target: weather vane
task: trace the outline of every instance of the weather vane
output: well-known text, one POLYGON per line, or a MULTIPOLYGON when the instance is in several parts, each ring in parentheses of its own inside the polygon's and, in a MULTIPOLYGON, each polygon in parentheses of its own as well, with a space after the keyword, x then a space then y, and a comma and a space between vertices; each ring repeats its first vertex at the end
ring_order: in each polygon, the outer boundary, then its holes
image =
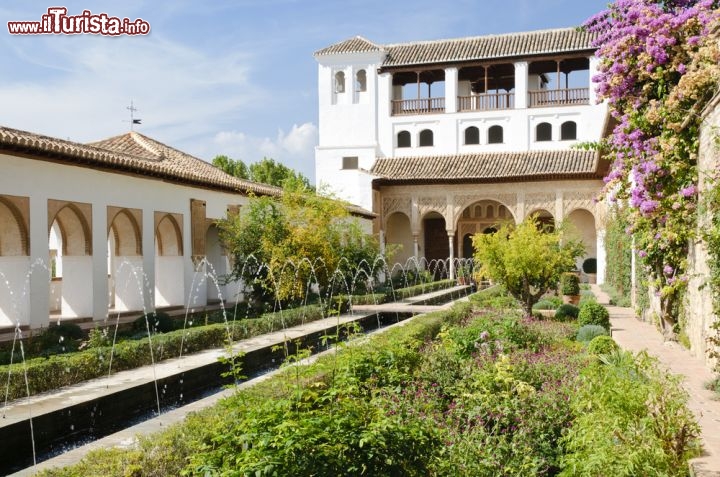
POLYGON ((131 100, 131 105, 125 108, 130 111, 130 120, 129 120, 131 132, 134 128, 134 125, 140 125, 141 123, 141 119, 139 118, 135 118, 133 114, 139 110, 133 106, 133 100, 131 100))

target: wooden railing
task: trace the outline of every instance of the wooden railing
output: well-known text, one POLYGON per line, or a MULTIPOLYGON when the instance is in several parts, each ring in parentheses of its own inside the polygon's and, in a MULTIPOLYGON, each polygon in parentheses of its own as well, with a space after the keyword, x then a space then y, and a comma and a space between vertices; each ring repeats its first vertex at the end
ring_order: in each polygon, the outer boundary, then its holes
POLYGON ((405 115, 441 113, 445 111, 445 98, 422 98, 419 99, 392 100, 392 115, 405 115))
POLYGON ((507 93, 496 93, 467 96, 458 96, 458 111, 478 111, 489 110, 510 109, 514 109, 514 93, 511 92, 507 93))
POLYGON ((529 107, 541 107, 567 105, 578 105, 589 104, 589 88, 571 88, 567 89, 561 89, 545 90, 529 91, 529 107))

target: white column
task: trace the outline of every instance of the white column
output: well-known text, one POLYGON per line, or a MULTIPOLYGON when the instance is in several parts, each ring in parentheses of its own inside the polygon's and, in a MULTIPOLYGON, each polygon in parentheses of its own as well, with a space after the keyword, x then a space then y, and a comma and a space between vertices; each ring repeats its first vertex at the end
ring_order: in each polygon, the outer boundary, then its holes
POLYGON ((528 107, 528 63, 523 61, 514 63, 515 69, 515 109, 524 109, 528 107))
MULTIPOLYGON (((597 231, 596 247, 597 271, 597 284, 600 285, 605 282, 606 258, 606 252, 604 239, 605 235, 605 229, 601 229, 597 231)), ((634 252, 633 257, 634 259, 634 252)))
POLYGON ((31 267, 29 281, 26 285, 25 293, 29 294, 30 302, 28 322, 21 324, 29 324, 31 328, 47 327, 49 323, 49 287, 50 275, 44 266, 49 267, 48 206, 48 197, 39 194, 32 197, 30 201, 29 238, 30 244, 30 263, 31 267))
MULTIPOLYGON (((154 209, 144 209, 142 213, 142 220, 143 224, 142 229, 142 259, 144 276, 143 285, 143 301, 146 311, 149 312, 155 308, 155 252, 156 254, 155 241, 154 209)), ((182 280, 182 277, 177 277, 178 280, 182 280)))
POLYGON ((458 80, 458 68, 455 67, 445 68, 445 113, 453 113, 457 112, 458 80))
POLYGON ((448 231, 449 249, 449 277, 447 278, 453 279, 455 278, 454 249, 454 233, 448 231))
POLYGON ((108 250, 107 207, 106 203, 94 203, 92 206, 92 268, 93 290, 93 299, 92 304, 94 321, 102 321, 106 319, 108 315, 108 278, 110 271, 108 268, 108 260, 107 256, 108 250))
POLYGON ((592 80, 592 79, 597 73, 600 60, 594 56, 589 57, 589 99, 590 105, 593 105, 597 103, 596 85, 592 80))

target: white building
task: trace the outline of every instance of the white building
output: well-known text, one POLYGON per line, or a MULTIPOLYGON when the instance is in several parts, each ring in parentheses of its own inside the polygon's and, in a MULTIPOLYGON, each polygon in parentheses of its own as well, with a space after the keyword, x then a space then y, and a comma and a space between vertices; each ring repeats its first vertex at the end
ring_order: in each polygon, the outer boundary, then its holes
MULTIPOLYGON (((81 144, 0 126, 0 332, 17 326, 35 328, 47 326, 50 320, 105 320, 109 314, 149 312, 158 308, 203 306, 210 303, 237 301, 239 284, 214 283, 213 277, 221 277, 230 271, 230 262, 221 246, 216 223, 248 202, 248 194, 276 196, 281 192, 279 188, 234 178, 206 162, 136 132, 132 132, 90 144, 81 144)), ((356 215, 370 219, 374 214, 357 209, 350 209, 356 215)))
POLYGON ((501 220, 519 221, 536 212, 545 221, 571 221, 586 244, 586 256, 579 260, 578 267, 588 258, 596 258, 598 280, 604 276, 604 252, 601 209, 594 201, 609 165, 594 152, 571 148, 578 143, 599 140, 607 129, 607 107, 597 103, 591 82, 597 63, 589 34, 571 28, 455 39, 380 45, 358 36, 317 51, 319 107, 319 144, 316 150, 316 181, 344 199, 377 213, 376 229, 387 243, 403 245, 399 260, 411 258, 441 259, 472 256, 471 234, 491 230, 501 220))

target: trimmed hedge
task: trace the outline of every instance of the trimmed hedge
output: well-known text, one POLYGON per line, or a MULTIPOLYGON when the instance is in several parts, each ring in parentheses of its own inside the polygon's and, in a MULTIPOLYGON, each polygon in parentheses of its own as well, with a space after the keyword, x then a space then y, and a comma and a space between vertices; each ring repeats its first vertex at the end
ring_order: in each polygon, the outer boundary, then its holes
POLYGON ((580 326, 587 325, 598 325, 603 327, 608 331, 610 331, 610 326, 609 313, 604 306, 596 302, 587 302, 582 304, 578 315, 578 322, 580 326))
POLYGON ((579 309, 577 306, 570 304, 561 304, 557 309, 554 318, 557 321, 573 321, 577 319, 579 313, 579 309))
POLYGON ((149 338, 122 341, 116 344, 113 352, 112 347, 98 347, 78 352, 51 356, 47 358, 34 358, 22 363, 0 366, 0 376, 9 376, 8 387, 8 400, 27 397, 24 374, 27 365, 28 387, 32 395, 107 375, 112 351, 112 371, 116 372, 136 368, 179 356, 182 347, 182 354, 189 354, 226 345, 229 337, 234 341, 277 331, 283 328, 324 318, 323 309, 317 305, 309 306, 262 315, 258 318, 220 324, 215 324, 178 330, 162 334, 154 334, 149 338), (152 341, 153 361, 150 355, 150 345, 152 341))
POLYGON ((409 287, 397 289, 388 293, 388 299, 402 300, 426 293, 431 293, 442 289, 449 288, 455 285, 457 281, 450 279, 446 279, 429 283, 417 285, 409 287))

